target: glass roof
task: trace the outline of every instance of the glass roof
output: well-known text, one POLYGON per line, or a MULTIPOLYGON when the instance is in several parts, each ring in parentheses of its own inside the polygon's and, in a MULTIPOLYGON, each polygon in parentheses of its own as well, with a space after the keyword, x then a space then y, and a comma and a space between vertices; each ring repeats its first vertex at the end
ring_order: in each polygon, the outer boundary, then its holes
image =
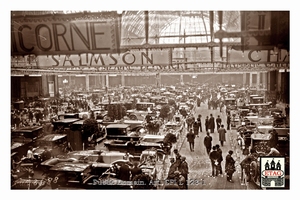
MULTIPOLYGON (((207 43, 211 41, 210 22, 209 11, 149 11, 148 17, 149 19, 148 44, 184 43, 207 43)), ((146 43, 145 22, 145 11, 124 11, 122 15, 122 22, 121 45, 143 44, 146 43)), ((223 11, 223 24, 222 29, 228 31, 241 31, 240 20, 240 15, 239 11, 223 11)), ((219 30, 218 16, 217 12, 214 12, 214 32, 219 30)))

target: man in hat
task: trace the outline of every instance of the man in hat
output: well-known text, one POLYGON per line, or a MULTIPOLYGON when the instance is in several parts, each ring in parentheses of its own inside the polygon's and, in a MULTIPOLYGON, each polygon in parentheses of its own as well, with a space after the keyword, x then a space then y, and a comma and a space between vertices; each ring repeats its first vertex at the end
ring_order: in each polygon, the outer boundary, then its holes
POLYGON ((179 149, 174 149, 174 151, 173 151, 175 155, 175 162, 179 165, 181 161, 181 159, 180 161, 181 156, 178 150, 179 149))
POLYGON ((188 134, 187 135, 186 134, 187 140, 189 143, 190 151, 192 151, 193 153, 194 149, 194 144, 195 138, 195 134, 194 134, 192 129, 190 129, 188 134))
POLYGON ((232 183, 233 182, 232 180, 232 176, 235 171, 236 171, 235 166, 235 161, 232 157, 233 152, 234 151, 230 150, 229 149, 228 154, 226 157, 225 164, 225 171, 227 174, 227 181, 232 183))
POLYGON ((207 133, 205 134, 207 134, 204 138, 204 145, 206 149, 207 154, 209 155, 210 152, 212 147, 212 136, 211 138, 210 134, 208 130, 207 133))
POLYGON ((218 115, 216 120, 217 128, 217 132, 218 130, 221 126, 222 120, 220 117, 220 115, 218 115))
POLYGON ((185 180, 183 184, 184 188, 184 189, 188 189, 187 183, 189 170, 188 167, 188 163, 186 161, 186 157, 184 156, 181 157, 181 162, 178 168, 178 169, 180 173, 184 178, 185 180))
POLYGON ((176 163, 174 158, 170 158, 170 163, 171 163, 170 165, 167 179, 174 179, 175 175, 174 172, 177 171, 178 171, 178 164, 176 163))
POLYGON ((218 130, 219 136, 219 140, 221 144, 221 146, 223 146, 225 141, 226 141, 226 131, 227 133, 226 128, 225 130, 223 123, 220 128, 218 130))

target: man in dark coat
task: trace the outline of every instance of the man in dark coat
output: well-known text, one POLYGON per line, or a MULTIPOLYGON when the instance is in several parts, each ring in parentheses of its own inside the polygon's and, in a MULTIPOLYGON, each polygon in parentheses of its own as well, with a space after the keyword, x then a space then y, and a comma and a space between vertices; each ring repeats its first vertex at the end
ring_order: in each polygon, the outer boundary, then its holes
POLYGON ((168 175, 167 179, 174 179, 175 175, 174 172, 177 171, 178 171, 178 167, 180 163, 179 164, 175 162, 175 159, 174 158, 170 158, 170 162, 171 164, 169 168, 168 175))
POLYGON ((132 181, 135 176, 143 173, 141 168, 138 166, 138 162, 134 162, 133 164, 134 166, 130 169, 131 175, 131 179, 132 181))
POLYGON ((219 155, 216 149, 217 149, 216 146, 212 146, 214 147, 211 149, 214 149, 210 152, 209 157, 211 161, 212 171, 212 177, 214 177, 218 175, 217 166, 218 162, 217 164, 217 161, 219 157, 219 155))
POLYGON ((204 138, 204 145, 206 149, 207 154, 209 155, 210 152, 212 147, 212 137, 211 137, 209 132, 207 132, 207 134, 204 138))
POLYGON ((188 164, 186 161, 186 157, 182 156, 181 158, 181 162, 178 168, 178 169, 180 173, 185 179, 184 183, 180 183, 183 184, 184 188, 184 189, 188 189, 187 184, 189 171, 188 164))
POLYGON ((200 132, 202 132, 202 128, 201 117, 203 117, 199 114, 197 118, 198 128, 199 126, 200 132))
POLYGON ((218 130, 221 126, 222 120, 220 117, 220 115, 218 115, 216 120, 217 128, 217 132, 218 130))
POLYGON ((187 141, 189 142, 190 150, 191 151, 193 152, 194 150, 194 144, 195 136, 192 129, 190 129, 190 130, 186 137, 187 137, 187 141))
POLYGON ((228 113, 227 116, 227 130, 230 130, 231 118, 230 113, 228 113))
POLYGON ((130 180, 130 169, 128 165, 126 164, 124 164, 120 167, 119 172, 119 177, 121 180, 128 181, 130 180))
POLYGON ((222 165, 221 164, 223 160, 222 151, 219 145, 217 145, 219 144, 215 145, 217 149, 218 155, 219 153, 219 158, 217 160, 218 163, 217 166, 218 173, 222 175, 223 174, 222 165))
POLYGON ((227 174, 227 181, 229 182, 233 182, 232 180, 232 176, 235 171, 236 171, 235 166, 235 161, 232 157, 233 151, 231 150, 229 150, 227 157, 226 155, 225 166, 225 171, 227 174))
POLYGON ((222 147, 224 145, 224 141, 226 141, 226 131, 223 124, 222 124, 220 128, 218 130, 219 136, 219 140, 221 144, 222 147))
POLYGON ((205 123, 205 129, 207 133, 209 129, 209 118, 210 117, 206 116, 205 123))
POLYGON ((212 114, 210 114, 209 123, 209 125, 210 133, 214 133, 215 125, 215 120, 212 114))
POLYGON ((196 137, 199 137, 198 132, 199 134, 199 125, 196 120, 193 125, 193 127, 194 133, 196 137))

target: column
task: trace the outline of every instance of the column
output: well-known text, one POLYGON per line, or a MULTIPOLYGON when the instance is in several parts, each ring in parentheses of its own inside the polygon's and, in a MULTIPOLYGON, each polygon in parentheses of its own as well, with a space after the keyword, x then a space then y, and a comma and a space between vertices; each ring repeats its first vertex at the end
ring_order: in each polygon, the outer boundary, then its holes
POLYGON ((261 73, 262 79, 262 85, 263 89, 266 89, 267 87, 267 80, 266 75, 267 77, 267 72, 263 72, 261 73))
POLYGON ((260 74, 262 73, 258 72, 257 73, 257 81, 256 88, 259 89, 260 87, 260 74))
POLYGON ((252 87, 252 73, 250 73, 249 82, 249 87, 252 87))
POLYGON ((180 78, 180 84, 183 85, 184 83, 183 79, 183 75, 181 73, 180 78))
POLYGON ((105 75, 106 79, 106 87, 109 88, 109 75, 107 75, 109 74, 105 75))
POLYGON ((90 89, 90 77, 91 76, 87 75, 85 77, 85 87, 86 91, 89 91, 90 89))
POLYGON ((243 73, 243 86, 247 85, 247 73, 243 73))
POLYGON ((125 75, 123 74, 121 74, 121 85, 124 86, 125 86, 125 75))

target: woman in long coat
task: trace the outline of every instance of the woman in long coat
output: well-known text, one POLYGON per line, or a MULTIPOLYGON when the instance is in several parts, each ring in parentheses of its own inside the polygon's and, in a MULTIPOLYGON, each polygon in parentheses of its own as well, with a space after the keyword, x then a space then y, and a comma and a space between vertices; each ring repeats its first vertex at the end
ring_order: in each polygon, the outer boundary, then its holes
POLYGON ((232 157, 233 152, 234 151, 230 150, 229 149, 228 154, 226 157, 225 164, 225 171, 227 174, 227 181, 232 182, 233 182, 232 180, 232 176, 235 171, 236 171, 235 166, 235 161, 232 157))

